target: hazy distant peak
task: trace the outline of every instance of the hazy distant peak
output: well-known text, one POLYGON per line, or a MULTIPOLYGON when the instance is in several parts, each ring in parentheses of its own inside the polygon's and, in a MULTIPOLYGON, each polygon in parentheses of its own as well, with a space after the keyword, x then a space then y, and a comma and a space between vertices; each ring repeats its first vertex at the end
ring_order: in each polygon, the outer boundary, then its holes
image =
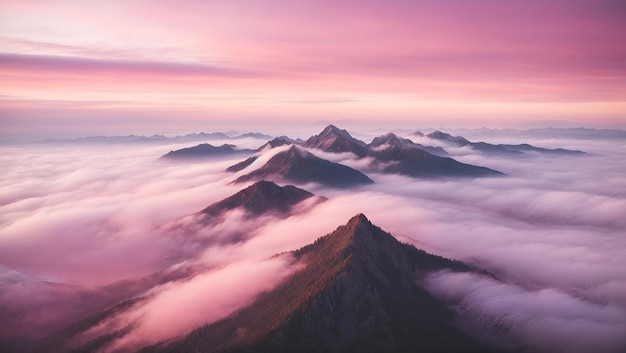
POLYGON ((466 145, 470 143, 468 140, 461 136, 453 136, 450 134, 437 130, 427 135, 427 137, 434 139, 440 140, 444 140, 449 142, 454 143, 460 146, 462 146, 466 145))
POLYGON ((235 145, 231 144, 224 144, 217 147, 207 143, 203 143, 192 147, 189 147, 171 151, 159 158, 168 159, 178 159, 201 158, 241 153, 251 153, 251 150, 237 150, 235 145))

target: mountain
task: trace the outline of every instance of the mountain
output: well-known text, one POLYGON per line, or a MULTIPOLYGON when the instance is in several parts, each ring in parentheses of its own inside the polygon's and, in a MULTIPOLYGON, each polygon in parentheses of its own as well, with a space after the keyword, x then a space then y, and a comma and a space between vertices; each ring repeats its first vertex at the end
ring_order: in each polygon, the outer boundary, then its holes
POLYGON ((554 149, 550 149, 533 146, 529 144, 519 144, 515 145, 509 144, 491 144, 484 142, 471 142, 461 136, 454 136, 440 131, 436 131, 426 136, 432 139, 442 140, 459 147, 469 146, 473 149, 486 153, 500 155, 521 155, 527 152, 534 152, 548 154, 571 155, 577 155, 584 154, 584 152, 577 150, 569 150, 560 148, 554 149))
POLYGON ((209 133, 202 132, 198 133, 192 133, 184 135, 180 135, 169 137, 159 134, 155 134, 150 136, 138 135, 112 136, 94 136, 82 137, 74 139, 51 139, 33 142, 48 143, 148 143, 197 141, 216 140, 235 140, 247 138, 262 139, 266 140, 272 138, 272 136, 256 132, 252 132, 244 133, 232 136, 235 132, 227 134, 222 132, 213 132, 209 133))
POLYGON ((247 133, 243 133, 239 135, 233 137, 230 139, 242 139, 246 138, 265 139, 270 139, 273 137, 262 133, 254 132, 249 132, 247 133))
POLYGON ((257 149, 257 152, 263 151, 263 150, 277 147, 290 144, 295 144, 296 142, 295 141, 284 136, 282 136, 273 139, 264 144, 257 149))
MULTIPOLYGON (((367 176, 356 170, 349 167, 322 159, 303 149, 293 145, 288 149, 275 155, 267 161, 265 165, 235 180, 236 183, 254 180, 271 179, 299 183, 305 183, 312 182, 334 187, 346 187, 374 183, 367 176)), ((248 165, 252 163, 249 159, 227 169, 233 171, 242 167, 245 163, 248 165)))
POLYGON ((418 148, 409 148, 402 146, 391 146, 384 149, 371 149, 367 155, 374 158, 373 166, 383 172, 393 174, 400 174, 415 177, 470 177, 493 176, 505 175, 500 172, 489 168, 471 165, 459 162, 451 158, 436 156, 418 148))
POLYGON ((426 146, 419 144, 415 143, 409 139, 400 138, 396 135, 392 133, 388 133, 388 134, 377 137, 373 139, 369 145, 369 149, 375 149, 384 146, 396 147, 417 148, 425 151, 431 154, 441 156, 445 156, 449 154, 441 147, 426 146))
POLYGON ((273 182, 262 180, 246 188, 227 198, 213 204, 198 213, 211 217, 216 217, 230 210, 241 208, 251 215, 258 215, 264 213, 273 211, 283 213, 287 212, 295 205, 304 200, 314 196, 313 194, 307 191, 291 185, 279 186, 273 182))
POLYGON ((438 140, 442 140, 453 144, 459 146, 465 146, 471 143, 468 140, 461 136, 453 136, 447 133, 445 133, 440 131, 436 131, 426 135, 429 138, 438 140))
POLYGON ((255 155, 248 158, 243 161, 231 166, 226 169, 226 171, 231 172, 237 172, 242 170, 246 168, 256 161, 258 159, 258 155, 255 155))
POLYGON ((142 352, 327 352, 487 352, 493 351, 464 333, 454 324, 455 317, 453 311, 419 285, 419 277, 435 270, 472 271, 460 262, 429 254, 412 246, 398 242, 393 236, 374 225, 361 213, 331 233, 319 239, 312 244, 291 253, 304 267, 276 288, 262 295, 251 305, 222 320, 195 330, 177 342, 167 342, 146 348, 142 352))
POLYGON ((551 149, 536 147, 526 143, 524 144, 520 144, 514 145, 508 144, 504 144, 498 145, 505 148, 522 152, 536 152, 545 154, 568 155, 578 155, 585 154, 585 152, 578 150, 570 150, 561 148, 551 149))
MULTIPOLYGON (((434 271, 444 270, 456 272, 475 271, 463 263, 429 254, 410 245, 401 243, 391 235, 371 223, 363 214, 359 214, 329 234, 302 248, 288 254, 296 259, 299 269, 275 288, 258 296, 255 301, 222 320, 195 329, 186 335, 138 350, 145 353, 190 352, 223 353, 268 352, 493 352, 492 348, 484 345, 466 334, 456 325, 457 318, 453 310, 422 287, 420 279, 434 271)), ((134 311, 147 297, 136 297, 87 317, 38 342, 33 347, 32 352, 96 352, 106 350, 108 345, 132 332, 133 325, 109 325, 119 315, 134 311)))
POLYGON ((229 155, 247 153, 252 153, 253 151, 245 149, 243 150, 237 150, 235 145, 229 144, 224 144, 218 147, 205 143, 194 146, 172 151, 160 157, 162 159, 194 159, 211 157, 229 155))
POLYGON ((367 145, 363 142, 354 138, 345 130, 340 129, 332 125, 328 125, 320 134, 311 137, 301 144, 303 147, 319 149, 323 151, 336 153, 349 152, 353 153, 359 157, 363 157, 367 152, 367 145))
MULTIPOLYGON (((299 139, 294 140, 286 136, 280 136, 273 139, 264 144, 257 149, 257 152, 262 152, 266 150, 286 145, 293 144, 299 144, 303 141, 299 139)), ((250 165, 258 159, 258 155, 254 155, 241 162, 227 168, 226 171, 231 172, 237 172, 244 169, 250 165)))

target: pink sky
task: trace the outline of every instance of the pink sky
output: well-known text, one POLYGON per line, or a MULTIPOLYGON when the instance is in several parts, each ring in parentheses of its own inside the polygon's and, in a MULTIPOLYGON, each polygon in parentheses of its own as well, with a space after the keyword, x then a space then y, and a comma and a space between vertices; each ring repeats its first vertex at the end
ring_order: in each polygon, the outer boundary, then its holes
POLYGON ((622 0, 482 1, 357 0, 335 1, 193 1, 142 0, 128 1, 4 1, 0 3, 0 127, 5 135, 38 131, 52 134, 74 130, 88 133, 149 131, 156 132, 169 129, 206 130, 226 124, 247 125, 253 130, 263 130, 262 121, 352 120, 373 123, 380 121, 412 126, 456 124, 470 126, 531 124, 535 121, 564 120, 578 125, 626 127, 626 3, 622 0))

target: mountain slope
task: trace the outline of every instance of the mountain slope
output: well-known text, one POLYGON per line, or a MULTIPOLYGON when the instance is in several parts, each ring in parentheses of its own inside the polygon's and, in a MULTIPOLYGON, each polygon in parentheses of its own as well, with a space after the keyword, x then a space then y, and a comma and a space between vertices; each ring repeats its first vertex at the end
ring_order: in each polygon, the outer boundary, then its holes
POLYGON ((452 324, 453 312, 417 284, 417 277, 427 272, 442 269, 465 271, 471 270, 462 263, 432 255, 397 241, 394 237, 370 223, 363 214, 354 217, 345 225, 305 247, 292 253, 305 266, 280 286, 258 298, 256 302, 228 318, 195 330, 179 342, 146 348, 143 352, 416 352, 490 352, 488 348, 468 337, 452 324))
MULTIPOLYGON (((313 182, 335 187, 345 187, 373 183, 373 181, 360 172, 349 167, 322 159, 315 156, 311 153, 294 145, 287 150, 279 153, 268 160, 266 164, 248 174, 242 176, 235 180, 236 183, 254 180, 270 179, 271 180, 282 180, 290 182, 303 183, 313 182)), ((239 164, 230 168, 241 167, 239 164)), ((241 163, 247 163, 247 160, 241 163)))
POLYGON ((248 187, 225 199, 210 205, 198 213, 214 217, 221 215, 224 212, 238 208, 242 208, 251 215, 257 215, 272 211, 286 213, 291 207, 304 200, 314 196, 313 194, 307 191, 291 185, 279 186, 273 182, 262 180, 248 187))
POLYGON ((399 174, 415 177, 470 177, 493 176, 503 175, 503 173, 489 168, 471 165, 459 162, 451 158, 437 156, 416 148, 409 148, 398 146, 395 146, 380 150, 370 150, 368 156, 374 157, 379 169, 384 173, 399 174))
POLYGON ((353 153, 359 157, 363 157, 367 152, 367 145, 363 142, 354 138, 345 130, 340 129, 332 125, 328 125, 320 134, 310 137, 301 145, 308 148, 313 148, 323 150, 323 151, 336 153, 349 152, 353 153))

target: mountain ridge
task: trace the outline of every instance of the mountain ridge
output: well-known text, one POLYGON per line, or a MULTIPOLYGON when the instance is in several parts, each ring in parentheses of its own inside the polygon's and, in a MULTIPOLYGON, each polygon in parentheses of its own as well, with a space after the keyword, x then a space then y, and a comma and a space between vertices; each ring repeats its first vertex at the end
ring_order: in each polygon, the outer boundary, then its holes
POLYGON ((291 253, 305 266, 276 288, 260 296, 255 303, 220 321, 197 329, 180 341, 160 344, 145 348, 142 352, 165 352, 196 351, 228 353, 243 352, 413 352, 418 346, 421 352, 489 352, 490 348, 470 338, 451 323, 455 314, 441 302, 416 284, 416 272, 449 269, 457 271, 471 271, 464 264, 432 255, 396 240, 393 236, 374 225, 362 214, 358 214, 332 232, 291 253))
POLYGON ((533 146, 527 143, 517 144, 493 144, 480 141, 481 142, 472 142, 461 136, 453 136, 450 134, 438 130, 424 136, 433 139, 445 141, 453 145, 460 147, 468 146, 475 150, 489 154, 507 156, 519 156, 523 155, 527 152, 535 152, 545 154, 568 155, 581 155, 586 153, 579 150, 570 150, 561 148, 551 149, 533 146))

